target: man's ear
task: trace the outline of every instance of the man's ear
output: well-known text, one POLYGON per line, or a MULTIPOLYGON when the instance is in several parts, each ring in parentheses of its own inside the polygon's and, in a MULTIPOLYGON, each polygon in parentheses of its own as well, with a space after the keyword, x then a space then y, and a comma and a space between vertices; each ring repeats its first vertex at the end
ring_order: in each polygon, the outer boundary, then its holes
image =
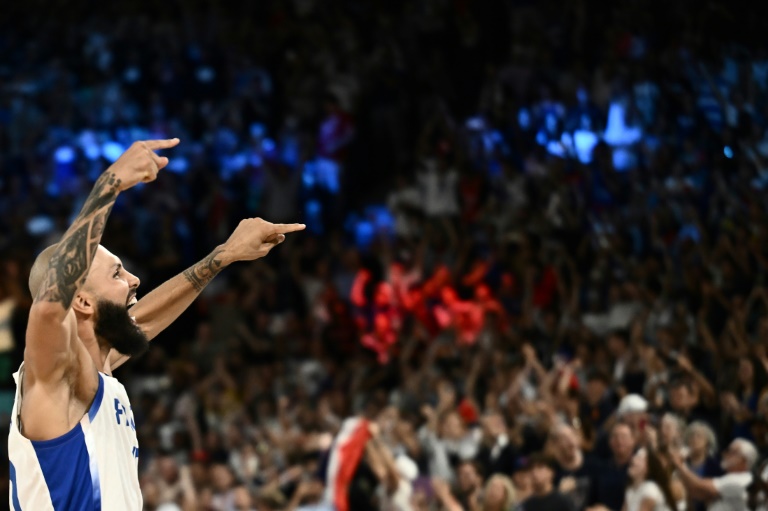
POLYGON ((96 301, 93 296, 86 292, 81 291, 77 293, 72 303, 72 307, 75 312, 85 315, 91 315, 95 313, 96 307, 96 301))

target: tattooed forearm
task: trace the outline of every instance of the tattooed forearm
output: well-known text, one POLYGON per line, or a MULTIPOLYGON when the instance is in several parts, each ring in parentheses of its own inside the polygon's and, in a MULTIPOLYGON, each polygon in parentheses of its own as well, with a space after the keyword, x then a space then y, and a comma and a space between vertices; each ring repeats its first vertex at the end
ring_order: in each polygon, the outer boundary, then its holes
POLYGON ((69 308, 78 289, 84 282, 102 236, 106 222, 119 191, 120 180, 115 178, 114 173, 106 172, 96 182, 80 213, 57 246, 50 260, 44 283, 38 291, 35 301, 59 302, 65 310, 69 308))
POLYGON ((223 268, 222 260, 216 257, 224 250, 220 249, 216 249, 208 256, 193 266, 183 272, 184 277, 189 281, 196 291, 200 292, 223 268))
POLYGON ((110 172, 106 172, 99 177, 94 185, 93 189, 86 201, 79 216, 84 217, 102 209, 106 206, 111 206, 116 199, 118 193, 121 180, 115 177, 114 173, 110 172))

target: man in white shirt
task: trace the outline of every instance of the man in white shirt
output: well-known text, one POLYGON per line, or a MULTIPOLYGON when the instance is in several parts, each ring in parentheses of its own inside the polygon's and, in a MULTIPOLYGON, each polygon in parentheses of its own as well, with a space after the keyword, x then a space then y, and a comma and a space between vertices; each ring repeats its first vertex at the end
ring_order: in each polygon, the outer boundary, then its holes
POLYGON ((677 455, 672 457, 681 479, 687 490, 690 497, 694 500, 707 502, 709 511, 748 511, 747 502, 747 487, 752 483, 752 475, 751 471, 758 458, 757 448, 750 442, 744 439, 735 439, 723 453, 722 458, 722 467, 726 474, 721 477, 709 479, 702 479, 690 470, 677 455))

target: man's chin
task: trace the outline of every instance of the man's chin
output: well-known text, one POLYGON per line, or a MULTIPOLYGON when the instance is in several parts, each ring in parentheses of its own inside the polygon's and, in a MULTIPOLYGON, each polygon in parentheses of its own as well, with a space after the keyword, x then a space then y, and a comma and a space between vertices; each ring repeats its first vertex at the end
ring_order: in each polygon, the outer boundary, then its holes
POLYGON ((129 315, 127 309, 123 306, 108 302, 98 302, 95 326, 96 334, 107 342, 111 348, 115 349, 119 353, 126 356, 136 356, 148 351, 149 341, 136 322, 135 317, 129 315))

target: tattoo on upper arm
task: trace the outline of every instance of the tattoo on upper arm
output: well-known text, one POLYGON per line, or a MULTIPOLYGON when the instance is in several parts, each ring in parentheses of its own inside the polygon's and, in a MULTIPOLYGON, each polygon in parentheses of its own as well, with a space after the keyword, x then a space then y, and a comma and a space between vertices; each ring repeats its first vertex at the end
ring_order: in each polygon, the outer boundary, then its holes
POLYGON ((43 284, 35 297, 35 301, 59 302, 67 310, 70 306, 75 294, 84 281, 102 236, 106 222, 118 193, 120 182, 111 172, 102 174, 95 184, 80 213, 58 245, 51 258, 43 284))
POLYGON ((183 272, 184 277, 189 281, 196 291, 200 292, 223 268, 221 260, 216 257, 224 250, 220 249, 216 249, 208 256, 193 266, 183 272))

